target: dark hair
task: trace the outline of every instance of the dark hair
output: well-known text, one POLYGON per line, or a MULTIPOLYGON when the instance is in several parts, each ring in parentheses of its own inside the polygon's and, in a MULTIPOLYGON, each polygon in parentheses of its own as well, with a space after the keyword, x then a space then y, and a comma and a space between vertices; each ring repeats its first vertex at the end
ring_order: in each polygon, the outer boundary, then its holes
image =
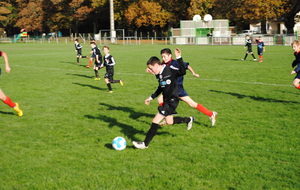
POLYGON ((103 49, 106 48, 109 50, 109 47, 107 46, 103 46, 103 49))
POLYGON ((172 54, 171 50, 168 48, 163 49, 161 50, 161 54, 165 54, 163 53, 168 54, 172 54))
POLYGON ((94 42, 90 42, 90 44, 96 45, 96 43, 94 42))
POLYGON ((153 56, 147 61, 147 65, 153 65, 157 63, 157 64, 161 65, 161 63, 158 57, 154 56, 153 56))
POLYGON ((73 40, 76 41, 78 42, 78 39, 73 40))

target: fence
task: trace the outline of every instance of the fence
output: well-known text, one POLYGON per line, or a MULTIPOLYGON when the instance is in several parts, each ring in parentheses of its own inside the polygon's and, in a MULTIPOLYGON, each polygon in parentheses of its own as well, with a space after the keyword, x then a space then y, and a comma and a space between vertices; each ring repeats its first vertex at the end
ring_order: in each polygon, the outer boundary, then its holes
MULTIPOLYGON (((179 45, 245 45, 245 36, 219 37, 168 37, 162 38, 141 38, 133 36, 129 37, 115 38, 115 42, 112 44, 129 45, 166 45, 170 44, 179 45)), ((14 38, 5 38, 0 38, 0 43, 42 43, 40 44, 47 43, 63 43, 67 44, 69 43, 73 43, 74 37, 64 37, 48 38, 28 37, 20 39, 18 42, 13 42, 14 38)), ((288 36, 277 35, 273 36, 262 36, 262 39, 266 45, 270 46, 274 45, 278 45, 289 46, 293 40, 299 39, 299 36, 288 36)), ((102 37, 97 40, 97 44, 102 45, 111 44, 111 39, 108 37, 102 37)), ((89 43, 89 40, 82 39, 81 42, 83 44, 89 43)), ((256 36, 252 36, 252 40, 254 44, 256 36)))

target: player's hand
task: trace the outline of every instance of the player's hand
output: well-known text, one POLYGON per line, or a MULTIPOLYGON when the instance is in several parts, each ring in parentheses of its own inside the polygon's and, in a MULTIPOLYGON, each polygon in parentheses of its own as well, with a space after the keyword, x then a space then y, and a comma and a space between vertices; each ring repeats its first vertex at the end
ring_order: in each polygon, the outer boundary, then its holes
POLYGON ((200 75, 195 73, 194 75, 193 73, 193 76, 199 78, 200 76, 200 75))
POLYGON ((181 55, 181 50, 178 48, 176 48, 175 51, 175 55, 176 57, 180 57, 181 55))
POLYGON ((143 102, 147 105, 149 105, 152 100, 151 98, 148 98, 143 102))
POLYGON ((97 60, 97 63, 100 63, 100 60, 97 60))
POLYGON ((155 75, 155 74, 151 69, 147 68, 146 67, 146 72, 151 74, 155 75))
POLYGON ((290 73, 291 75, 296 73, 294 70, 290 73))
POLYGON ((10 73, 11 69, 9 66, 6 66, 6 72, 9 73, 10 73))

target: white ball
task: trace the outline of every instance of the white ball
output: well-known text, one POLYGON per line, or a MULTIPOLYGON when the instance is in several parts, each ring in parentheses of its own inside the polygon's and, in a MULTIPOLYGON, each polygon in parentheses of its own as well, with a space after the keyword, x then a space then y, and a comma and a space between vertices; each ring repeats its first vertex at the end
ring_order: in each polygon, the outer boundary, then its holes
POLYGON ((126 148, 126 140, 122 137, 115 137, 112 142, 112 145, 115 150, 122 150, 126 148))

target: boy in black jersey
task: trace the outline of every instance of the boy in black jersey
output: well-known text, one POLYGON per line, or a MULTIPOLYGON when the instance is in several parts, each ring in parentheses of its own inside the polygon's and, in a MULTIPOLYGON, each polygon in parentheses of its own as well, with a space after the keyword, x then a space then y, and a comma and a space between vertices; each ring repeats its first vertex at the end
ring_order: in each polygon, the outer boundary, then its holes
POLYGON ((79 64, 79 58, 87 58, 87 56, 82 56, 82 47, 79 42, 78 39, 75 39, 74 41, 75 49, 76 53, 77 51, 77 57, 76 55, 77 59, 77 64, 79 64))
POLYGON ((248 48, 247 49, 244 59, 240 59, 243 61, 246 60, 246 59, 249 53, 250 54, 251 54, 255 62, 257 60, 254 55, 252 49, 252 43, 249 35, 247 35, 246 38, 246 43, 244 47, 244 48, 248 48))
POLYGON ((174 114, 176 114, 176 109, 178 105, 179 101, 179 97, 177 85, 176 81, 178 76, 184 75, 186 74, 186 70, 185 66, 181 57, 181 51, 176 47, 175 54, 179 64, 179 67, 177 68, 171 65, 162 65, 158 57, 152 57, 148 60, 147 65, 150 70, 155 74, 159 84, 156 90, 150 97, 146 99, 144 103, 147 105, 149 105, 151 101, 155 98, 161 93, 163 94, 163 98, 164 104, 158 107, 158 112, 155 116, 152 121, 151 127, 147 133, 145 140, 141 142, 136 141, 132 141, 134 146, 139 149, 143 149, 147 148, 150 142, 156 134, 159 127, 159 122, 163 119, 165 119, 167 124, 170 125, 181 123, 187 123, 189 129, 191 127, 195 117, 173 117, 174 114))
POLYGON ((100 50, 97 46, 95 42, 90 42, 90 45, 92 49, 93 54, 95 55, 94 60, 95 58, 94 64, 95 80, 100 80, 99 73, 98 75, 98 70, 101 69, 102 60, 102 56, 100 50))
POLYGON ((114 65, 116 64, 115 60, 112 55, 109 54, 109 48, 108 46, 104 46, 103 49, 104 54, 105 54, 104 58, 104 62, 101 66, 101 68, 105 66, 106 66, 106 73, 104 77, 109 91, 107 92, 112 93, 113 91, 111 85, 111 83, 120 83, 123 87, 123 81, 121 80, 113 80, 114 72, 114 65))

